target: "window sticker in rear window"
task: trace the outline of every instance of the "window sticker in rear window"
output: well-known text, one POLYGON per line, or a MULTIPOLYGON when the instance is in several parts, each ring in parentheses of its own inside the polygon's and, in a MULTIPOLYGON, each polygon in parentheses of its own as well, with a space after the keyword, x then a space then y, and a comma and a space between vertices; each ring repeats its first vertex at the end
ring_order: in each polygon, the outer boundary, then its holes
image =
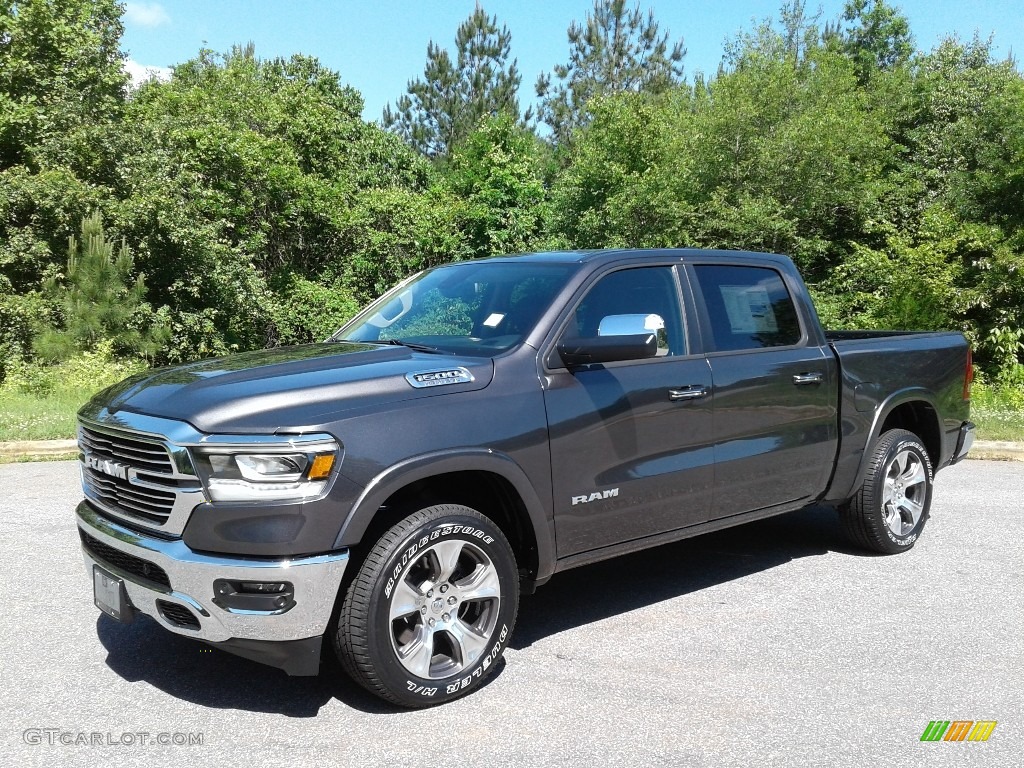
POLYGON ((778 324, 767 289, 758 285, 753 286, 733 285, 721 285, 720 290, 733 333, 774 333, 779 331, 778 324))

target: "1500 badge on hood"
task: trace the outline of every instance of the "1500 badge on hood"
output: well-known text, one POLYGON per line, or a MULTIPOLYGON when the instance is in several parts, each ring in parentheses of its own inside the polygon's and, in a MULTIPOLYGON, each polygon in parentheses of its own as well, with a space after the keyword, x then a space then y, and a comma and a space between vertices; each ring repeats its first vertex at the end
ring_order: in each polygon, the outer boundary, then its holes
POLYGON ((421 388, 473 382, 474 378, 470 371, 462 367, 442 369, 409 373, 405 376, 410 385, 416 388, 421 388))

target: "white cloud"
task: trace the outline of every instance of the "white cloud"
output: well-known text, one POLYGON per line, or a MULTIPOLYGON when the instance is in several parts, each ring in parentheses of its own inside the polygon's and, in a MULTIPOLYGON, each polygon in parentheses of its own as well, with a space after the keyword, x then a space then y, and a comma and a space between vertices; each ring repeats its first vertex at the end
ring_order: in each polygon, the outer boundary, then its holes
POLYGON ((170 17, 164 8, 158 3, 148 3, 126 2, 124 17, 127 22, 146 27, 155 27, 171 22, 170 17))
POLYGON ((123 68, 128 74, 131 79, 131 87, 134 88, 139 86, 143 83, 154 79, 162 81, 167 81, 171 79, 173 72, 171 68, 167 67, 149 66, 140 64, 130 59, 126 59, 123 64, 123 68))

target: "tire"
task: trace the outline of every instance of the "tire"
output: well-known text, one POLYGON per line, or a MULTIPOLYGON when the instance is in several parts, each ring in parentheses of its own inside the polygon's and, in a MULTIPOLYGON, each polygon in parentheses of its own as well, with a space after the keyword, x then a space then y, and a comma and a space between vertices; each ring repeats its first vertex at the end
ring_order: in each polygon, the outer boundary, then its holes
POLYGON ((475 689, 493 672, 511 637, 518 609, 519 583, 515 555, 501 530, 490 520, 469 507, 449 504, 426 507, 410 515, 389 529, 370 550, 344 596, 334 646, 345 673, 369 691, 394 704, 409 707, 424 707, 452 700, 475 689))
POLYGON ((933 470, 927 451, 916 435, 900 428, 885 432, 880 436, 873 449, 863 484, 854 497, 840 509, 840 518, 846 535, 855 544, 880 553, 895 554, 909 550, 919 538, 928 519, 933 487, 933 470))

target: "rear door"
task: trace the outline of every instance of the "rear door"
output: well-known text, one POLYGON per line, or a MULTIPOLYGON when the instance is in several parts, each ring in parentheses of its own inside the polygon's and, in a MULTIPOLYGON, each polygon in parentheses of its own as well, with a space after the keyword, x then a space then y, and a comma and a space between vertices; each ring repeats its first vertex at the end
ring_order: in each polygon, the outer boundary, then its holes
POLYGON ((788 285, 784 272, 771 265, 751 264, 695 263, 689 268, 702 308, 704 340, 714 382, 714 439, 715 473, 712 519, 759 509, 813 500, 826 488, 837 446, 836 367, 834 356, 819 344, 817 329, 805 327, 792 298, 799 285, 788 285))
POLYGON ((713 483, 711 372, 707 361, 687 334, 687 326, 696 324, 681 307, 679 274, 673 265, 612 268, 590 283, 560 333, 560 339, 601 335, 608 316, 657 316, 665 325, 659 332, 659 350, 656 358, 585 366, 570 371, 555 362, 546 373, 544 394, 549 426, 558 556, 562 557, 691 525, 708 519, 713 483))

